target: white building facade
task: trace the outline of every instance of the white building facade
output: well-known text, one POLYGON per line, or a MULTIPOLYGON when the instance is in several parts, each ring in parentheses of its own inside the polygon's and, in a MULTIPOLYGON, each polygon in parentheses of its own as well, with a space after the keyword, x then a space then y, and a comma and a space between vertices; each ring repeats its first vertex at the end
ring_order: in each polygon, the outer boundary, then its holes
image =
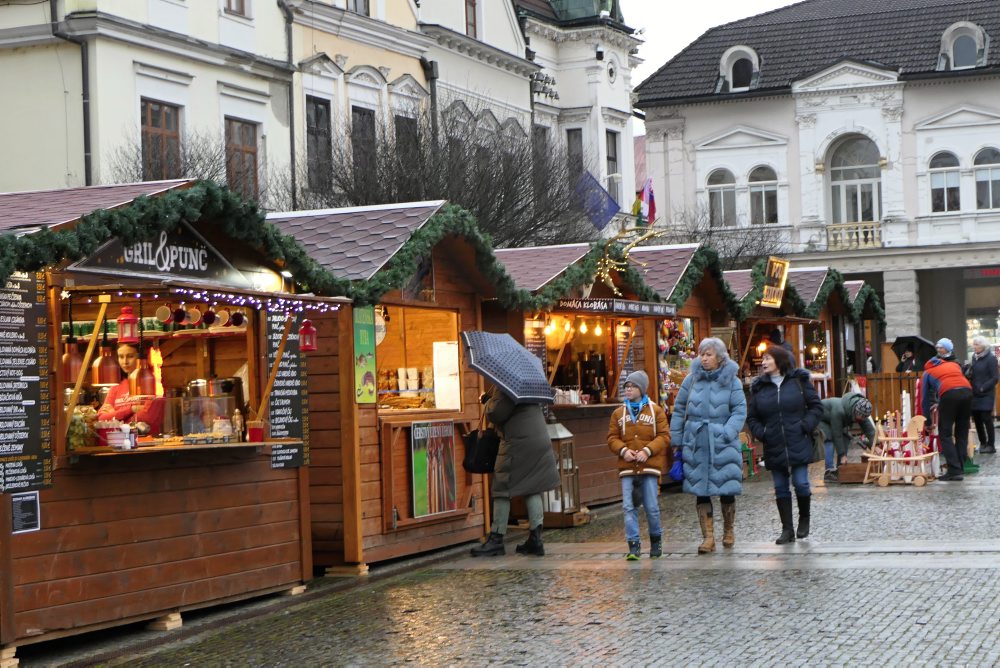
POLYGON ((1000 31, 1000 5, 990 1, 904 0, 885 10, 878 3, 810 1, 712 29, 639 87, 639 107, 647 112, 647 164, 662 208, 671 219, 703 214, 715 226, 730 227, 738 234, 765 228, 782 236, 796 265, 828 264, 850 277, 864 278, 883 294, 887 315, 887 340, 906 334, 953 338, 961 356, 966 340, 980 333, 1000 343, 1000 122, 1000 48, 988 39, 1000 31), (920 31, 910 24, 918 15, 920 31))

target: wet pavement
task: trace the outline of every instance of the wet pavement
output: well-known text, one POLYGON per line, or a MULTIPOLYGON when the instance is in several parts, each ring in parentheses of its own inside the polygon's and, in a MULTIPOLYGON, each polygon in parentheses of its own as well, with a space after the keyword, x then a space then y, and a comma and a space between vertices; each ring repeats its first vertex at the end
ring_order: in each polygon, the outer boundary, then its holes
POLYGON ((956 483, 934 482, 925 487, 824 484, 821 465, 813 465, 813 533, 790 546, 773 545, 780 528, 767 475, 746 483, 737 504, 736 548, 720 550, 713 554, 696 555, 700 535, 692 497, 668 490, 661 497, 665 538, 664 557, 653 561, 644 554, 639 562, 626 562, 620 510, 612 506, 595 509, 589 526, 546 532, 546 557, 515 556, 513 536, 504 557, 472 559, 465 548, 438 562, 374 570, 370 578, 352 582, 324 579, 312 584, 304 597, 237 606, 209 614, 174 634, 122 629, 83 652, 84 638, 59 649, 24 648, 21 665, 250 666, 377 665, 408 663, 432 665, 808 665, 1000 665, 1000 462, 991 455, 979 458, 983 472, 956 483))

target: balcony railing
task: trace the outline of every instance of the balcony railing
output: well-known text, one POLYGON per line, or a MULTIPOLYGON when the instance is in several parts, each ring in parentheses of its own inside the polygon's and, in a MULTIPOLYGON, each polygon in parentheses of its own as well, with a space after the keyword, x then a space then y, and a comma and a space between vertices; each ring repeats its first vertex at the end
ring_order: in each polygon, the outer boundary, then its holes
POLYGON ((879 248, 883 247, 881 222, 869 222, 828 225, 826 229, 827 233, 827 250, 842 250, 879 248))

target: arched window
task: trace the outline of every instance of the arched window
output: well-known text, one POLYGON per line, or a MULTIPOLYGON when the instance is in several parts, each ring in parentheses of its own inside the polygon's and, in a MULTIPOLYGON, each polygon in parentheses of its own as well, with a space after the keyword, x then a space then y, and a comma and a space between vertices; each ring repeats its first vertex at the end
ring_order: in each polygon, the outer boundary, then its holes
POLYGON ((777 198, 777 176, 772 168, 765 166, 760 166, 751 171, 749 178, 751 225, 774 224, 778 223, 777 198))
POLYGON ((931 194, 932 212, 958 211, 960 207, 960 181, 959 160, 955 155, 949 152, 939 152, 932 157, 929 164, 931 184, 931 194))
POLYGON ((709 196, 709 204, 710 226, 715 227, 732 227, 736 225, 736 199, 735 178, 729 170, 723 169, 717 169, 710 174, 707 181, 709 196))
POLYGON ((977 66, 978 57, 976 40, 971 35, 960 35, 954 41, 952 47, 952 69, 971 68, 977 66))
POLYGON ((732 65, 731 80, 731 90, 737 90, 748 89, 750 86, 754 69, 752 61, 748 58, 740 58, 732 65))
POLYGON ((1000 151, 994 148, 984 148, 976 154, 974 161, 977 199, 977 209, 1000 209, 1000 151))
POLYGON ((881 214, 881 184, 880 157, 878 148, 873 141, 865 137, 854 136, 844 140, 835 147, 831 160, 831 206, 832 220, 836 224, 879 221, 881 214))

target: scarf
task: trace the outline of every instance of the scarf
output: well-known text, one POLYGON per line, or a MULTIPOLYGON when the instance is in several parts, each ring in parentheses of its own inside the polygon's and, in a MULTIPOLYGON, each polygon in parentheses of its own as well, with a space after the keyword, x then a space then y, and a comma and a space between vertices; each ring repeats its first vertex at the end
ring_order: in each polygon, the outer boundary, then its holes
POLYGON ((633 402, 627 399, 624 399, 624 403, 627 409, 627 413, 634 424, 643 408, 649 404, 649 399, 647 395, 643 395, 639 401, 633 402))
POLYGON ((986 355, 990 352, 988 348, 982 351, 982 353, 975 353, 974 351, 974 359, 977 360, 983 359, 986 355))

